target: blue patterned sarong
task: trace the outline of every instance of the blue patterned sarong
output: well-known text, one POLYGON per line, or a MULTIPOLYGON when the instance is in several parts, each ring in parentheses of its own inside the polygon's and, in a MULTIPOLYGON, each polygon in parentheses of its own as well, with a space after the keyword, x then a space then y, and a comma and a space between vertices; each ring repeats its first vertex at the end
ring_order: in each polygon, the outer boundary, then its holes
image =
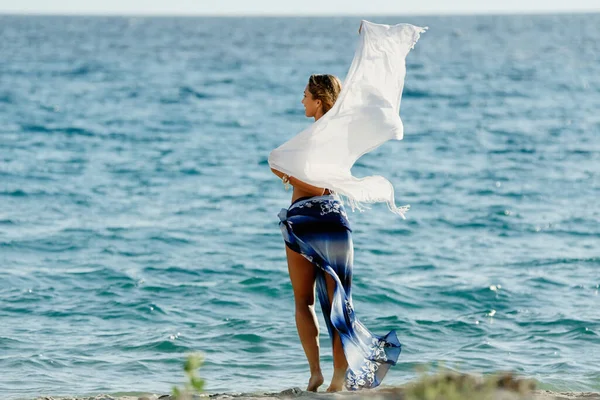
POLYGON ((401 346, 394 330, 383 336, 374 335, 359 321, 355 314, 351 296, 351 283, 353 264, 353 244, 351 235, 352 231, 344 207, 336 194, 299 198, 287 209, 282 209, 279 214, 280 226, 286 245, 312 262, 317 268, 317 288, 318 296, 331 340, 335 329, 340 336, 346 358, 349 366, 346 375, 345 386, 349 390, 378 387, 391 365, 395 365, 401 351, 401 346), (333 302, 330 306, 326 283, 325 274, 329 274, 336 283, 333 302))

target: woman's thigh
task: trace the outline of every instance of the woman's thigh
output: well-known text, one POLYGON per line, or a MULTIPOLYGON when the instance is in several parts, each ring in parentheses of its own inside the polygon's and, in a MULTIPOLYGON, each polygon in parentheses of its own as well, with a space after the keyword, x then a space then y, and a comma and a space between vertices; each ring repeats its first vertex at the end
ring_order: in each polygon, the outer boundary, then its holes
POLYGON ((286 246, 286 250, 288 265, 289 276, 292 284, 295 301, 297 305, 310 306, 315 304, 315 292, 316 270, 314 264, 305 258, 305 257, 286 246))

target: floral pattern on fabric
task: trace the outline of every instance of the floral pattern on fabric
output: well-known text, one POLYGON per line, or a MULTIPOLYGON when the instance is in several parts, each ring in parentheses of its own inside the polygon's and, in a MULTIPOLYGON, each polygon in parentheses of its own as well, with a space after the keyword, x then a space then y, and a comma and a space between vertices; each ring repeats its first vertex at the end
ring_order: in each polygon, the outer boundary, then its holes
POLYGON ((321 203, 321 215, 324 215, 333 212, 338 213, 347 218, 346 212, 338 201, 333 201, 329 200, 321 203))
POLYGON ((365 362, 358 374, 356 374, 351 370, 348 371, 346 378, 346 387, 350 390, 357 390, 361 389, 365 387, 371 387, 375 380, 375 373, 378 368, 378 364, 365 359, 365 362))
POLYGON ((384 347, 390 346, 384 339, 372 338, 372 344, 369 349, 368 355, 358 373, 356 373, 351 369, 348 370, 346 376, 346 386, 348 390, 359 390, 365 388, 369 388, 373 386, 375 379, 375 374, 379 368, 379 364, 389 361, 384 347))
POLYGON ((369 357, 372 360, 376 361, 383 362, 387 361, 387 355, 386 355, 384 347, 386 346, 386 342, 384 340, 380 340, 376 338, 373 338, 371 350, 369 357))
POLYGON ((339 200, 333 199, 325 199, 319 198, 303 201, 294 207, 299 209, 306 208, 311 208, 315 206, 320 203, 320 208, 321 210, 320 215, 325 215, 331 213, 336 213, 341 214, 344 218, 348 218, 346 212, 343 206, 339 200))

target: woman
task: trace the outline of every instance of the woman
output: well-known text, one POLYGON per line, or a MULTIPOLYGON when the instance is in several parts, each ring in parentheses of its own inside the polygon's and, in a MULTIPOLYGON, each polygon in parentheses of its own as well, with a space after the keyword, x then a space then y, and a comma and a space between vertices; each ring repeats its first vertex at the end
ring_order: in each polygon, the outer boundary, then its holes
MULTIPOLYGON (((280 224, 286 245, 287 262, 295 300, 295 316, 298 333, 309 364, 310 374, 307 391, 317 391, 324 381, 319 362, 319 328, 314 308, 315 298, 315 286, 318 286, 318 296, 332 343, 334 372, 327 391, 334 392, 342 390, 344 386, 352 390, 377 386, 391 365, 396 363, 401 347, 394 331, 382 338, 371 334, 354 316, 351 297, 351 285, 353 258, 353 247, 350 224, 340 198, 326 188, 313 186, 271 168, 285 183, 293 186, 292 205, 280 212, 280 224)), ((341 90, 341 82, 337 77, 330 75, 311 75, 304 91, 303 103, 306 116, 318 120, 331 109, 341 90)))
POLYGON ((360 39, 342 89, 339 79, 330 75, 312 75, 305 89, 303 102, 306 116, 315 118, 315 122, 271 152, 268 159, 271 169, 286 185, 291 184, 294 188, 291 206, 279 213, 281 231, 285 242, 289 273, 294 292, 297 329, 312 373, 306 390, 316 391, 323 382, 319 361, 319 331, 314 309, 315 286, 333 346, 334 373, 327 391, 334 392, 345 387, 352 390, 377 387, 390 367, 396 363, 402 348, 393 330, 383 337, 373 335, 355 316, 351 295, 353 256, 352 230, 342 201, 342 196, 353 210, 363 210, 370 203, 385 202, 393 213, 403 217, 410 205, 396 206, 393 184, 381 175, 358 177, 352 175, 351 169, 358 158, 389 140, 402 140, 404 131, 399 111, 406 70, 405 58, 426 28, 408 24, 386 25, 362 20, 359 30, 360 39))

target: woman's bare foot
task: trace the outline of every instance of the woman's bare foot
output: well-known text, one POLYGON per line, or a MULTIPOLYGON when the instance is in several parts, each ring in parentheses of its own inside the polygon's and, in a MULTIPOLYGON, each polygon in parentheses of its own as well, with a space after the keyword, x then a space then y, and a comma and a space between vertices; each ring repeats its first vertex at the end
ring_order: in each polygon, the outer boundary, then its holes
POLYGON ((326 391, 329 392, 337 392, 343 390, 344 386, 346 371, 346 369, 335 369, 334 372, 331 382, 329 386, 326 391))
POLYGON ((309 380, 309 382, 306 390, 309 391, 313 392, 317 392, 318 388, 324 383, 324 379, 322 374, 323 373, 319 372, 318 373, 312 374, 309 380))

